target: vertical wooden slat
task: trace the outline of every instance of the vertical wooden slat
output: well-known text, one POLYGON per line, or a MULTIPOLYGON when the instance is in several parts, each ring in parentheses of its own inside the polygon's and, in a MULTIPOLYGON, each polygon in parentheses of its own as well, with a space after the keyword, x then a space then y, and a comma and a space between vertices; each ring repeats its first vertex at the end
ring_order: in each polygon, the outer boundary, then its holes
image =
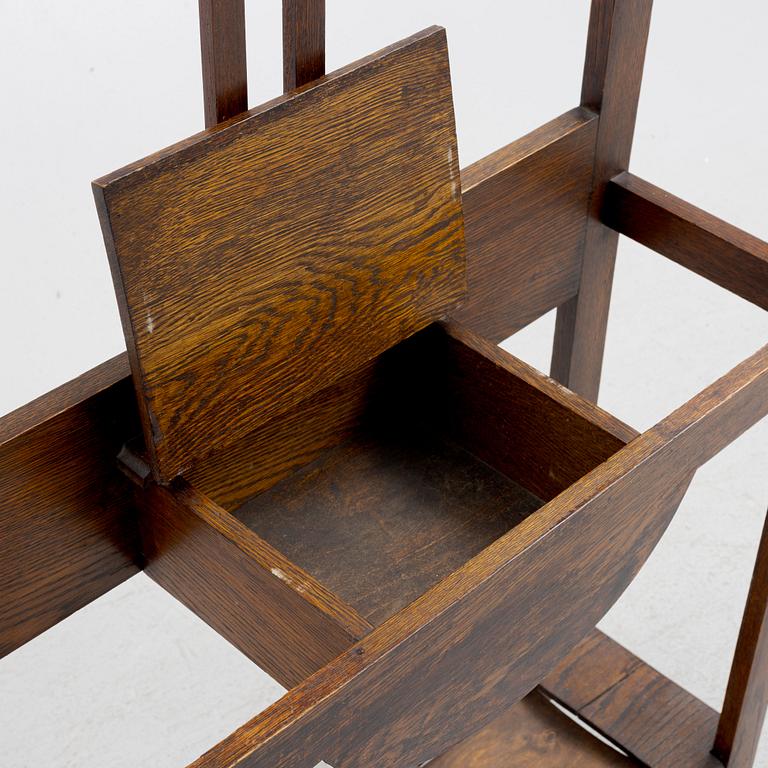
POLYGON ((244 0, 199 0, 200 23, 205 119, 205 126, 209 128, 247 110, 247 83, 244 0))
POLYGON ((749 768, 753 763, 768 704, 768 518, 763 532, 731 671, 713 750, 719 759, 730 768, 749 768))
POLYGON ((589 399, 596 400, 598 394, 618 235, 600 222, 599 215, 606 186, 610 178, 628 168, 638 103, 653 0, 593 0, 590 21, 582 94, 582 104, 598 111, 600 115, 596 148, 592 193, 587 222, 578 295, 558 308, 551 371, 552 376, 589 399))
POLYGON ((320 77, 325 73, 325 0, 283 0, 283 47, 284 69, 284 88, 286 92, 299 87, 320 77))

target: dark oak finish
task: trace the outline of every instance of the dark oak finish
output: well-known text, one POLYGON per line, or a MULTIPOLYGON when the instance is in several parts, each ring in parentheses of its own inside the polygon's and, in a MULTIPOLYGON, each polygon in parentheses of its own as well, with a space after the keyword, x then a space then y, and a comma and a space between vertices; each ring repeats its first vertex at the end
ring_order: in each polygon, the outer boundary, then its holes
POLYGON ((310 397, 291 410, 276 416, 268 422, 226 448, 215 452, 205 461, 199 463, 184 477, 197 489, 216 500, 217 504, 228 510, 234 510, 253 496, 270 488, 284 478, 351 437, 370 406, 373 391, 380 376, 377 362, 371 362, 327 388, 310 397))
POLYGON ((768 411, 768 348, 764 348, 646 433, 636 439, 403 610, 214 748, 194 765, 210 767, 312 766, 320 756, 341 767, 362 763, 417 763, 435 757, 493 720, 493 715, 523 697, 592 626, 632 579, 669 523, 692 472, 768 411))
POLYGON ((432 434, 379 435, 374 433, 350 440, 236 511, 235 516, 331 589, 375 626, 394 615, 541 506, 539 499, 454 444, 432 434))
POLYGON ((217 446, 227 444, 358 367, 444 313, 461 299, 465 289, 463 224, 445 31, 434 27, 320 80, 316 86, 278 99, 230 125, 200 135, 94 183, 139 398, 144 430, 155 477, 167 482, 217 446))
POLYGON ((369 631, 370 625, 328 590, 207 498, 180 479, 169 488, 151 484, 142 497, 142 537, 147 559, 146 570, 151 577, 286 687, 296 685, 350 646, 369 631))
POLYGON ((321 397, 323 412, 301 406, 286 418, 287 428, 244 441, 233 463, 231 454, 208 477, 249 477, 248 488, 265 487, 275 475, 310 455, 318 457, 267 491, 254 496, 234 513, 239 519, 331 589, 374 624, 380 624, 528 516, 541 502, 522 486, 529 486, 549 499, 636 437, 636 433, 590 403, 564 390, 512 356, 456 326, 430 328, 387 355, 378 370, 321 397), (309 425, 319 427, 319 440, 298 426, 305 411, 310 414, 309 425), (278 458, 264 469, 259 450, 270 456, 270 445, 279 445, 278 458), (344 444, 323 453, 321 447, 340 443, 344 444), (343 432, 324 429, 341 423, 343 432), (478 452, 480 461, 462 447, 478 452), (246 447, 254 451, 248 463, 246 447), (468 418, 456 421, 459 412, 468 418))
POLYGON ((247 110, 247 84, 244 0, 199 0, 200 31, 203 83, 205 126, 210 128, 247 110))
POLYGON ((284 66, 283 85, 286 92, 304 85, 325 75, 325 0, 283 0, 283 58, 284 66))
POLYGON ((753 764, 768 705, 768 519, 763 532, 736 649, 722 712, 717 731, 713 751, 731 768, 749 768, 753 764))
POLYGON ((640 763, 623 755, 600 741, 560 711, 540 693, 533 692, 483 730, 469 738, 429 764, 431 768, 640 768, 640 763))
POLYGON ((611 180, 606 191, 602 217, 605 224, 717 284, 763 309, 768 309, 768 243, 741 230, 647 182, 629 173, 622 173, 611 180))
POLYGON ((449 390, 447 407, 452 437, 484 461, 546 501, 551 500, 637 436, 637 432, 600 408, 547 378, 527 364, 460 326, 448 326, 445 381, 434 383, 449 390))
POLYGON ((575 295, 578 289, 586 211, 591 187, 597 119, 593 112, 578 107, 461 171, 467 253, 468 299, 453 315, 455 319, 497 343, 575 295))
POLYGON ((284 85, 289 94, 247 113, 244 0, 199 0, 206 132, 96 182, 95 190, 127 338, 138 405, 123 354, 0 421, 0 655, 7 653, 141 568, 292 691, 196 761, 193 768, 312 768, 321 757, 339 768, 402 764, 454 768, 634 766, 716 768, 720 758, 732 768, 751 766, 768 701, 768 522, 762 538, 722 717, 593 628, 641 567, 672 517, 697 467, 768 412, 768 346, 641 436, 588 401, 597 398, 617 240, 622 232, 763 308, 768 308, 768 245, 628 173, 652 0, 593 0, 580 106, 458 173, 445 32, 435 27, 325 78, 325 0, 283 0, 284 85), (558 306, 552 373, 579 396, 492 345, 558 306), (619 754, 561 712, 561 705, 629 754, 619 754), (140 446, 142 426, 153 476, 140 446))
POLYGON ((0 625, 0 657, 12 651, 139 571, 141 565, 130 485, 117 470, 114 459, 123 441, 140 429, 123 354, 0 419, 0 625))
POLYGON ((672 682, 599 631, 593 631, 541 685, 543 691, 580 717, 591 726, 646 765, 656 768, 723 768, 721 764, 710 752, 718 716, 714 710, 672 682))
POLYGON ((597 401, 618 236, 616 232, 601 223, 599 217, 606 185, 613 176, 627 169, 629 163, 653 0, 593 0, 590 21, 581 103, 599 112, 599 119, 592 186, 577 296, 558 308, 551 370, 552 376, 589 399, 597 401))

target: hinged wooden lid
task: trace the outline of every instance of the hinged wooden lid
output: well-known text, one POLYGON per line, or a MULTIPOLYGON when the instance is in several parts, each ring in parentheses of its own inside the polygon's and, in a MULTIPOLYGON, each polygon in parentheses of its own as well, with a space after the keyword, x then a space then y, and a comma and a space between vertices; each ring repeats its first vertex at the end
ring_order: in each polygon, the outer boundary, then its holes
POLYGON ((458 161, 445 30, 435 27, 250 112, 246 116, 195 136, 93 183, 116 288, 153 471, 157 479, 167 482, 216 447, 225 445, 366 362, 443 314, 460 300, 465 290, 463 226, 458 161))

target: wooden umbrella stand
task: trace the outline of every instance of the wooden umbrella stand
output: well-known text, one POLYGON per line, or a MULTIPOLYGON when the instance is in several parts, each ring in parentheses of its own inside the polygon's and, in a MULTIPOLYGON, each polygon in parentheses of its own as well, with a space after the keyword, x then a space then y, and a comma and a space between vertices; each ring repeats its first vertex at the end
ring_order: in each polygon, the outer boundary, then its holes
POLYGON ((637 177, 628 171, 652 0, 593 0, 580 105, 469 167, 459 171, 446 34, 436 26, 325 75, 325 0, 283 0, 285 94, 248 111, 243 0, 199 0, 206 130, 93 183, 129 351, 0 419, 0 655, 11 652, 141 569, 289 690, 193 763, 194 768, 311 768, 316 765, 472 768, 647 765, 656 768, 752 766, 768 700, 768 528, 759 551, 721 715, 594 629, 628 586, 664 532, 698 468, 768 413, 768 347, 763 348, 642 435, 596 406, 618 236, 624 234, 762 308, 768 309, 768 245, 637 177), (555 307, 557 319, 550 378, 497 347, 500 342, 555 307))

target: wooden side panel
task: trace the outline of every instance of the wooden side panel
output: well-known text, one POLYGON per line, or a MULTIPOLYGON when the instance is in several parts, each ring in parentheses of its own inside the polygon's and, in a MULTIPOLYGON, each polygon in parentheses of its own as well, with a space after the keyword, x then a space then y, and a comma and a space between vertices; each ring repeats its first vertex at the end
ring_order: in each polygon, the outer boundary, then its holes
POLYGON ((312 462, 326 450, 337 445, 349 437, 359 424, 369 407, 378 372, 378 365, 374 361, 345 377, 336 384, 310 397, 298 407, 279 415, 236 442, 199 463, 184 476, 192 486, 204 493, 225 509, 234 510, 250 498, 270 488, 294 471, 312 462))
POLYGON ((247 110, 247 81, 245 19, 245 0, 199 0, 200 32, 204 99, 205 127, 210 128, 247 110))
POLYGON ((178 480, 171 489, 154 485, 142 492, 142 536, 147 560, 146 573, 284 686, 290 687, 299 683, 370 631, 370 625, 325 588, 248 529, 182 480, 178 480))
POLYGON ((446 39, 443 29, 432 28, 251 112, 244 118, 192 138, 94 183, 142 412, 144 431, 155 476, 166 482, 218 446, 225 445, 340 378, 444 314, 465 295, 463 222, 446 39))
POLYGON ((763 309, 768 309, 768 243, 741 230, 647 182, 629 173, 623 173, 612 179, 608 186, 602 213, 604 224, 652 249, 763 309))
POLYGON ((0 614, 0 656, 7 654, 139 571, 138 538, 130 485, 117 469, 115 458, 124 440, 140 430, 125 355, 121 355, 0 420, 0 614))
POLYGON ((675 512, 682 488, 693 471, 768 412, 768 348, 764 348, 539 510, 460 569, 196 761, 195 768, 312 768, 320 757, 341 768, 362 764, 418 764, 438 756, 488 723, 530 691, 591 629, 627 586, 651 552, 675 512))
POLYGON ((587 207, 591 185, 597 122, 594 113, 577 108, 542 126, 537 130, 463 170, 462 181, 467 253, 468 300, 451 316, 479 334, 497 343, 577 293, 587 207))
POLYGON ((446 387, 450 392, 448 410, 456 439, 470 451, 544 500, 550 500, 611 456, 639 434, 608 413, 559 385, 512 355, 458 326, 448 326, 446 387))
POLYGON ((656 768, 723 768, 721 764, 710 752, 718 716, 716 712, 598 631, 594 631, 576 648, 542 684, 543 691, 561 703, 646 765, 656 768))

